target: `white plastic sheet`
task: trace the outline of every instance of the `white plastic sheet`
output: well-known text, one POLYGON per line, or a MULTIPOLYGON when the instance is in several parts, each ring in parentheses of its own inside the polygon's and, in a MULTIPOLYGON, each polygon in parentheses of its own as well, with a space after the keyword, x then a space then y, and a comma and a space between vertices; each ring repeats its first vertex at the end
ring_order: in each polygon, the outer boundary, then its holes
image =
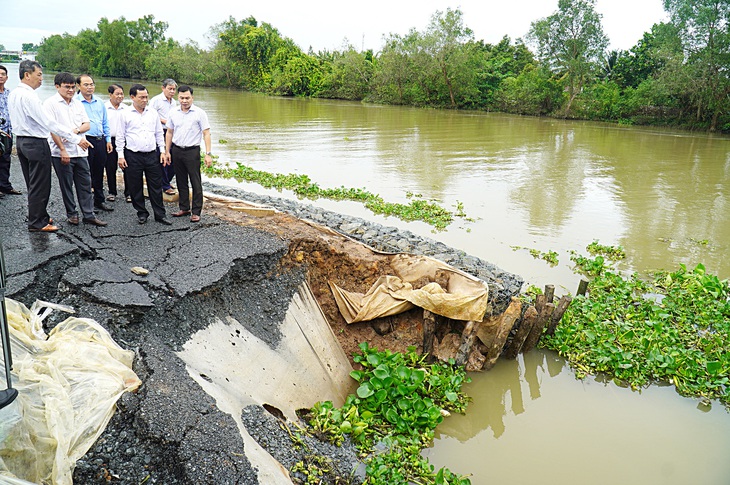
POLYGON ((34 304, 31 310, 20 303, 6 299, 13 358, 13 385, 20 393, 15 402, 0 412, 0 483, 17 484, 33 483, 37 484, 72 485, 72 476, 76 461, 86 453, 103 431, 113 414, 116 402, 123 392, 136 390, 141 382, 132 370, 133 352, 124 350, 116 344, 106 330, 93 320, 80 318, 69 318, 59 324, 46 336, 42 327, 42 321, 51 309, 59 306, 43 302, 34 304))

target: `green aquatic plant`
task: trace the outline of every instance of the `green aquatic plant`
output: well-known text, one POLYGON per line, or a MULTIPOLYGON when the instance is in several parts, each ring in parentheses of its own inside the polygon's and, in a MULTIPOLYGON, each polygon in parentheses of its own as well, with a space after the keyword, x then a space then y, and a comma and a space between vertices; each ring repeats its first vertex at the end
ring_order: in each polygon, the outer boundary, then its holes
POLYGON ((353 371, 350 376, 360 384, 356 393, 349 396, 342 407, 336 409, 330 401, 318 403, 309 411, 308 422, 317 436, 339 445, 347 434, 365 457, 367 477, 365 483, 371 485, 423 484, 448 485, 466 485, 470 483, 468 478, 454 474, 445 468, 436 470, 420 452, 433 441, 435 427, 451 412, 464 413, 469 398, 461 392, 461 387, 468 379, 463 368, 439 363, 430 364, 412 348, 405 354, 379 351, 362 342, 360 346, 361 353, 354 356, 354 361, 363 368, 353 371))
MULTIPOLYGON (((313 199, 324 198, 332 200, 346 200, 360 202, 373 213, 388 216, 393 216, 405 221, 422 221, 434 227, 435 230, 445 230, 454 220, 455 215, 434 201, 425 200, 419 195, 408 193, 407 198, 411 201, 407 204, 387 202, 380 196, 360 188, 347 188, 343 186, 329 189, 321 188, 306 175, 292 174, 274 174, 256 169, 239 163, 234 167, 224 167, 214 164, 210 167, 202 167, 203 173, 209 176, 225 178, 232 178, 242 181, 257 183, 266 188, 271 188, 279 190, 285 189, 293 191, 298 197, 313 199)), ((459 209, 458 217, 466 217, 462 205, 459 209)))
POLYGON ((567 359, 580 376, 603 373, 635 389, 653 382, 673 383, 680 394, 699 398, 706 402, 716 398, 730 407, 730 286, 727 281, 707 273, 705 267, 700 264, 690 271, 683 264, 674 272, 660 271, 641 279, 637 274, 623 276, 606 266, 603 256, 577 258, 584 273, 592 276, 587 296, 577 296, 564 315, 553 336, 544 335, 540 345, 554 350, 567 359))
POLYGON ((622 246, 608 246, 600 244, 596 239, 585 248, 589 254, 595 256, 601 255, 606 259, 613 261, 621 260, 626 258, 626 252, 622 246))
POLYGON ((530 253, 532 257, 536 259, 540 259, 546 262, 551 266, 556 266, 559 262, 558 253, 552 250, 546 251, 548 252, 543 252, 537 249, 524 247, 520 246, 511 246, 513 251, 522 250, 526 250, 530 253))

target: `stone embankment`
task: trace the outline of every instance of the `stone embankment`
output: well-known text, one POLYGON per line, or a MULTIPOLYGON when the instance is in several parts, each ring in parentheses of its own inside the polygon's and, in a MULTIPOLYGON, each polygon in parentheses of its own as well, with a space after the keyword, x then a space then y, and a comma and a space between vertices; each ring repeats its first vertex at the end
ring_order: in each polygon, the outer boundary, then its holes
MULTIPOLYGON (((57 234, 28 233, 25 224, 26 196, 9 196, 0 200, 0 228, 8 269, 8 296, 29 305, 37 298, 74 307, 78 316, 93 318, 109 330, 116 342, 136 352, 135 370, 144 383, 136 394, 126 394, 119 400, 119 409, 98 442, 76 466, 75 484, 246 484, 267 483, 252 464, 237 423, 191 377, 178 353, 193 334, 206 328, 213 319, 225 320, 234 314, 250 333, 274 349, 282 338, 280 326, 292 296, 307 278, 307 265, 281 264, 290 253, 293 238, 287 236, 297 219, 240 225, 205 213, 201 224, 192 224, 185 218, 174 220, 171 227, 152 222, 140 226, 130 205, 118 199, 114 211, 100 214, 110 225, 104 228, 64 225, 63 206, 55 182, 49 212, 64 228, 57 234), (147 276, 137 276, 129 270, 139 265, 151 271, 147 276)), ((208 185, 205 190, 271 206, 290 214, 322 224, 380 250, 430 255, 489 282, 494 309, 504 308, 521 287, 522 281, 490 264, 429 239, 359 219, 350 218, 304 204, 208 185)), ((264 411, 261 407, 247 407, 241 417, 250 434, 261 442, 276 442, 275 426, 255 426, 268 420, 250 418, 264 411)), ((19 166, 13 160, 13 184, 23 188, 19 166)), ((66 317, 57 311, 45 323, 50 327, 66 317)), ((289 450, 280 450, 279 461, 284 462, 289 450)), ((168 213, 176 209, 176 203, 167 203, 168 213)))

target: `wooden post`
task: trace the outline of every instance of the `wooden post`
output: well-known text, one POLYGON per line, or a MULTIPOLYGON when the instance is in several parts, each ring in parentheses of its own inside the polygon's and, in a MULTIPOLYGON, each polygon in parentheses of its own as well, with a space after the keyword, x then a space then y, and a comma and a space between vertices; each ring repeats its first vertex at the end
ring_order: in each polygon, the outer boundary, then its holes
POLYGON ((431 355, 433 351, 433 343, 436 329, 436 325, 435 316, 432 312, 424 309, 423 314, 423 354, 431 355))
POLYGON ((549 285, 545 285, 545 289, 544 292, 547 304, 553 302, 555 289, 554 285, 548 284, 549 285))
POLYGON ((477 333, 479 322, 468 321, 462 333, 462 340, 455 360, 455 364, 461 366, 466 364, 477 336, 477 333))
POLYGON ((542 295, 537 295, 536 298, 535 303, 535 307, 538 313, 539 314, 540 314, 544 311, 544 307, 547 301, 546 302, 546 297, 543 293, 542 295))
POLYGON ((546 332, 549 335, 553 335, 557 326, 562 318, 563 315, 572 301, 572 297, 569 295, 564 295, 559 301, 557 305, 550 318, 546 332))
POLYGON ((538 314, 534 306, 530 306, 525 312, 520 323, 520 325, 511 342, 507 349, 501 354, 508 359, 515 359, 516 357, 523 347, 524 343, 537 319, 538 314))
POLYGON ((482 370, 488 370, 493 367, 501 354, 510 332, 516 321, 521 316, 522 301, 516 297, 512 297, 511 303, 502 315, 501 319, 495 333, 494 339, 488 348, 484 365, 482 370))
MULTIPOLYGON (((537 344, 542 334, 543 330, 548 323, 550 317, 555 308, 553 303, 543 304, 541 309, 538 313, 537 321, 533 326, 522 348, 522 352, 525 353, 533 349, 537 344)), ((538 297, 542 295, 538 295, 538 297)))
POLYGON ((588 286, 589 282, 585 279, 581 279, 578 288, 576 295, 580 295, 585 296, 588 286))

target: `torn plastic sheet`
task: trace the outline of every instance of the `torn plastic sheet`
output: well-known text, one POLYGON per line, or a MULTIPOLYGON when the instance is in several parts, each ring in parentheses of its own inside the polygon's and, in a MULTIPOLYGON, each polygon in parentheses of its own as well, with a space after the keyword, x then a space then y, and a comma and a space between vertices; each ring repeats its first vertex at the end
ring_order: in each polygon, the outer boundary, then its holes
POLYGON ((346 291, 330 281, 329 284, 341 314, 348 324, 371 320, 376 318, 398 314, 417 306, 451 319, 469 321, 482 321, 488 307, 488 288, 485 282, 438 260, 424 256, 414 256, 406 254, 395 254, 388 259, 395 274, 380 277, 365 294, 346 291), (413 289, 413 283, 430 281, 419 289, 413 289))
POLYGON ((47 302, 36 302, 30 310, 22 304, 6 298, 7 313, 13 358, 12 386, 19 391, 18 399, 0 412, 0 483, 71 485, 76 461, 86 453, 103 431, 114 412, 116 402, 123 392, 136 390, 141 382, 132 370, 134 353, 123 349, 115 343, 106 330, 93 320, 71 317, 60 323, 46 337, 41 321, 54 309, 70 310, 47 302))

